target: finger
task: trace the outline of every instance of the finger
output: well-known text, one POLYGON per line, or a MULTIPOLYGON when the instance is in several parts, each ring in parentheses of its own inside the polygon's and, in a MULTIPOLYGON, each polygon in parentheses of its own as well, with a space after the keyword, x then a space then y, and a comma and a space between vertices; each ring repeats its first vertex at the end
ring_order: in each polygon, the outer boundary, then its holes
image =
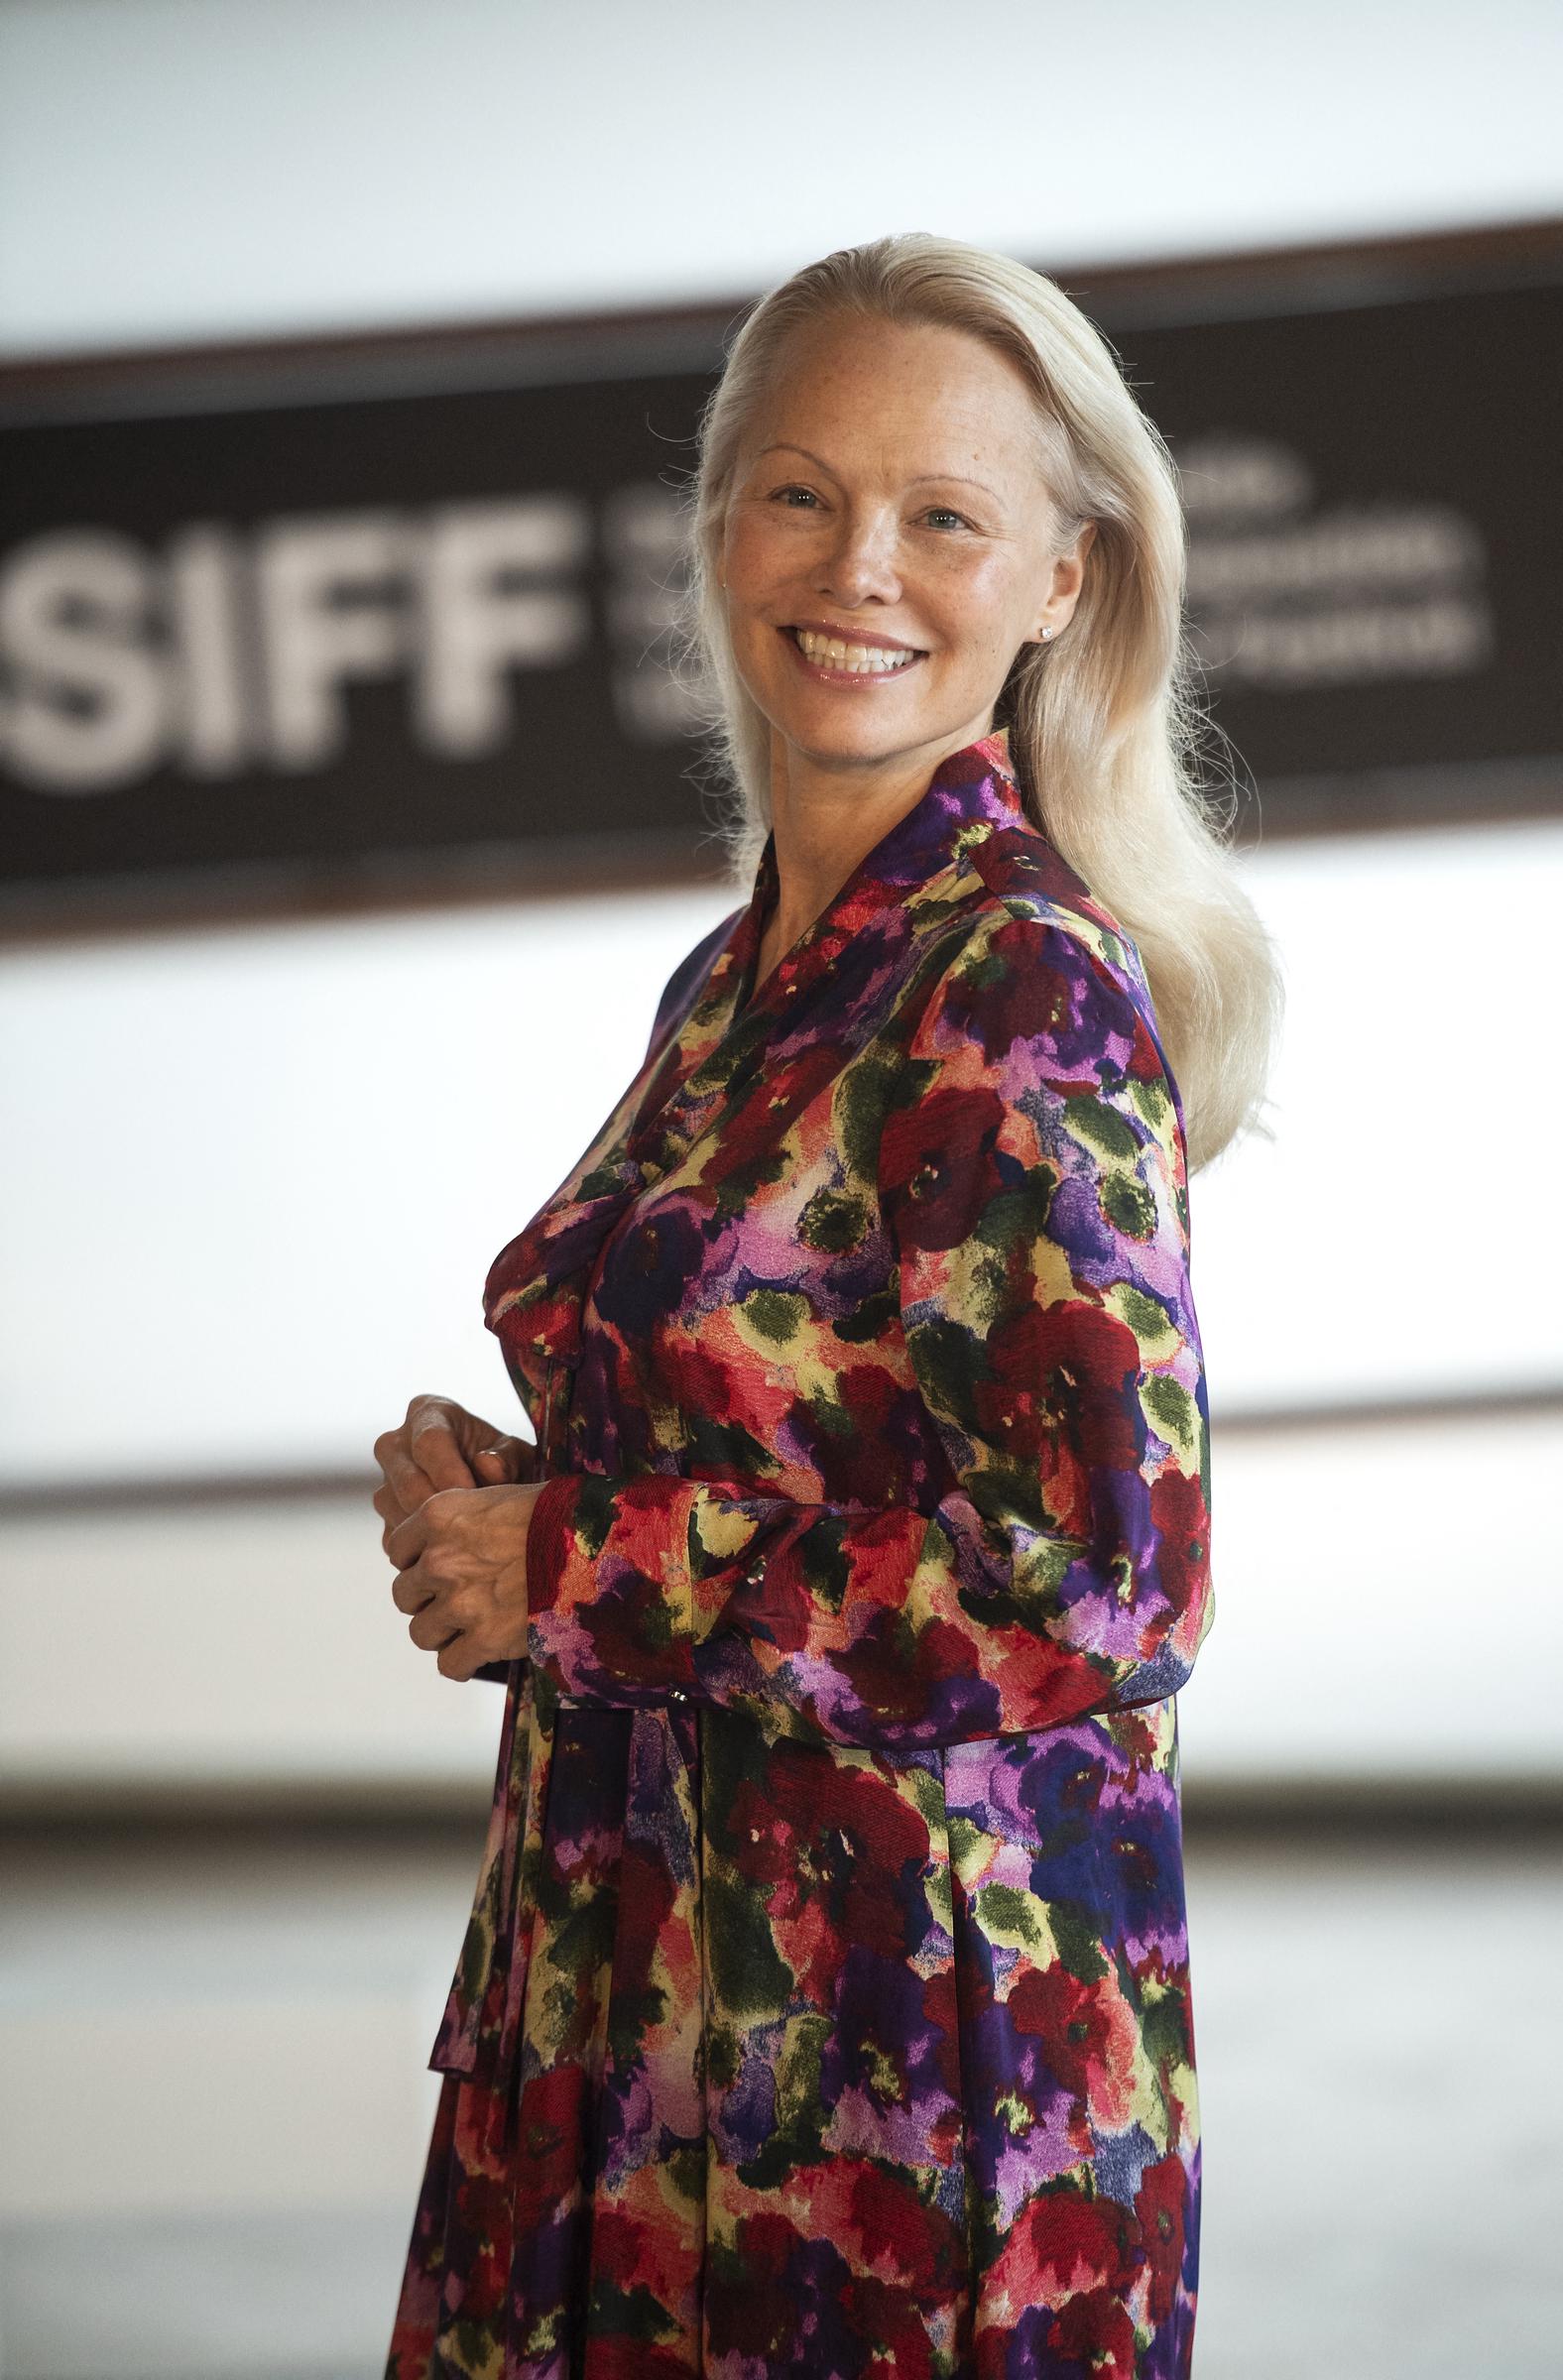
POLYGON ((459 1681, 469 1681, 479 1664, 471 1651, 466 1633, 458 1633, 436 1653, 436 1664, 441 1674, 459 1681))
POLYGON ((385 1481, 407 1510, 413 1510, 427 1491, 421 1469, 410 1451, 409 1425, 416 1417, 419 1407, 417 1399, 410 1405, 408 1421, 398 1428, 381 1433, 374 1442, 373 1453, 385 1476, 385 1481))
POLYGON ((385 1475, 385 1484, 405 1513, 410 1513, 422 1503, 432 1490, 433 1484, 407 1450, 405 1436, 399 1433, 376 1442, 376 1455, 385 1475))
POLYGON ((427 1541, 430 1526, 421 1505, 387 1530, 384 1539, 385 1551, 399 1569, 407 1568, 418 1560, 427 1541))
POLYGON ((415 1612, 409 1621, 408 1632, 411 1640, 418 1649, 436 1652, 449 1640, 452 1633, 445 1618, 436 1612, 426 1609, 415 1612))
POLYGON ((485 1484, 520 1484, 530 1481, 535 1450, 530 1443, 513 1436, 497 1437, 492 1444, 480 1450, 474 1459, 475 1468, 480 1466, 485 1484))
POLYGON ((394 1566, 395 1560, 392 1550, 392 1539, 407 1515, 398 1514, 387 1518, 382 1530, 382 1549, 394 1566))
POLYGON ((436 1592, 419 1566, 398 1571, 391 1587, 392 1601, 400 1610, 410 1614, 421 1611, 434 1600, 436 1592))
POLYGON ((447 1419, 435 1415, 414 1422, 409 1433, 410 1451, 433 1490, 456 1488, 472 1488, 476 1482, 447 1419))

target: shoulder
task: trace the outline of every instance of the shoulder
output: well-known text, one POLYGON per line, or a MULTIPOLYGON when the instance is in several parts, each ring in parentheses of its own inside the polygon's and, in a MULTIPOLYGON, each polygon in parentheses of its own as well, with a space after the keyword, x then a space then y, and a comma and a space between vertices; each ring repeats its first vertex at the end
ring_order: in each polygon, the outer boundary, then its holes
POLYGON ((990 914, 999 910, 1018 923, 1057 937, 1073 940, 1097 965, 1120 980, 1141 1005, 1149 1006, 1148 986, 1141 954, 1129 930, 1046 837, 1029 827, 1001 830, 974 849, 970 862, 985 891, 978 908, 990 914))
POLYGON ((938 994, 1015 1009, 1045 1029, 1048 994, 1057 999, 1072 985, 1076 1000, 1090 989, 1104 1015, 1116 1010, 1121 1030, 1142 1030, 1158 1042, 1150 991, 1141 954, 1131 934, 1051 843, 1032 828, 1002 829, 967 850, 965 898, 945 916, 925 955, 924 980, 938 994))
POLYGON ((908 1055, 1021 1089, 1130 1103, 1156 1131, 1170 1138, 1182 1132, 1181 1101, 1161 1039, 1143 962, 1132 935, 1056 849, 1032 828, 1004 829, 971 848, 965 899, 945 919, 924 956, 921 997, 908 1055))

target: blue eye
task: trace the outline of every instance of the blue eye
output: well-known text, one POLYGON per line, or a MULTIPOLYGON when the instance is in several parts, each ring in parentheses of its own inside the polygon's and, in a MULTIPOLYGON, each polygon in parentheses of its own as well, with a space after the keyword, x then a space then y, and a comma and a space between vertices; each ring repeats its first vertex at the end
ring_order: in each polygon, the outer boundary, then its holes
POLYGON ((970 527, 964 518, 950 508, 929 508, 926 518, 939 517, 955 523, 961 527, 970 527))
POLYGON ((795 484, 790 484, 775 492, 773 500, 783 499, 793 496, 806 497, 811 503, 815 501, 812 491, 795 484))

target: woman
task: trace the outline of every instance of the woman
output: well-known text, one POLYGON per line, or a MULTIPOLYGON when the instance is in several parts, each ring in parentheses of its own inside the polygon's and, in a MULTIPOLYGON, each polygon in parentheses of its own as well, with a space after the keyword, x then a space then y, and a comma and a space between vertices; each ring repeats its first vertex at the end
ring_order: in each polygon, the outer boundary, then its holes
POLYGON ((703 421, 692 517, 691 616, 743 814, 749 901, 686 957, 664 990, 643 1067, 568 1179, 492 1265, 485 1306, 541 1454, 441 1399, 421 1397, 376 1447, 396 1603, 444 1675, 508 1682, 494 1808, 471 1924, 429 2065, 445 2076, 387 2366, 388 2380, 646 2375, 1170 2375, 1188 2370, 1194 2321, 1199 2156, 1181 1871, 1174 1699, 1210 1620, 1207 1409, 1188 1267, 1186 1175, 1254 1116, 1276 1000, 1268 949, 1186 774, 1181 517, 1169 460, 1098 335, 1051 282, 1002 257, 918 235, 833 254, 770 295, 741 328, 703 421))

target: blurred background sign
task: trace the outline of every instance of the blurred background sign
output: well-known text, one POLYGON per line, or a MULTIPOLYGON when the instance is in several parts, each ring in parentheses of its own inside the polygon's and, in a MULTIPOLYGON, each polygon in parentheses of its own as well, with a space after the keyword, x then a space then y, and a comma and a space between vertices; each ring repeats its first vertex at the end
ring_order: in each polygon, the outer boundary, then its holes
MULTIPOLYGON (((541 873, 688 872, 710 823, 698 791, 690 706, 670 665, 683 488, 734 305, 590 323, 333 340, 0 370, 6 504, 0 541, 0 795, 8 906, 24 914, 151 902, 452 889, 464 879, 525 892, 541 873)), ((1552 228, 1362 250, 1061 278, 1104 330, 1176 457, 1191 525, 1191 627, 1220 729, 1237 752, 1245 833, 1476 820, 1556 807, 1563 796, 1563 725, 1554 649, 1563 573, 1563 461, 1554 409, 1563 338, 1563 246, 1552 228)))

